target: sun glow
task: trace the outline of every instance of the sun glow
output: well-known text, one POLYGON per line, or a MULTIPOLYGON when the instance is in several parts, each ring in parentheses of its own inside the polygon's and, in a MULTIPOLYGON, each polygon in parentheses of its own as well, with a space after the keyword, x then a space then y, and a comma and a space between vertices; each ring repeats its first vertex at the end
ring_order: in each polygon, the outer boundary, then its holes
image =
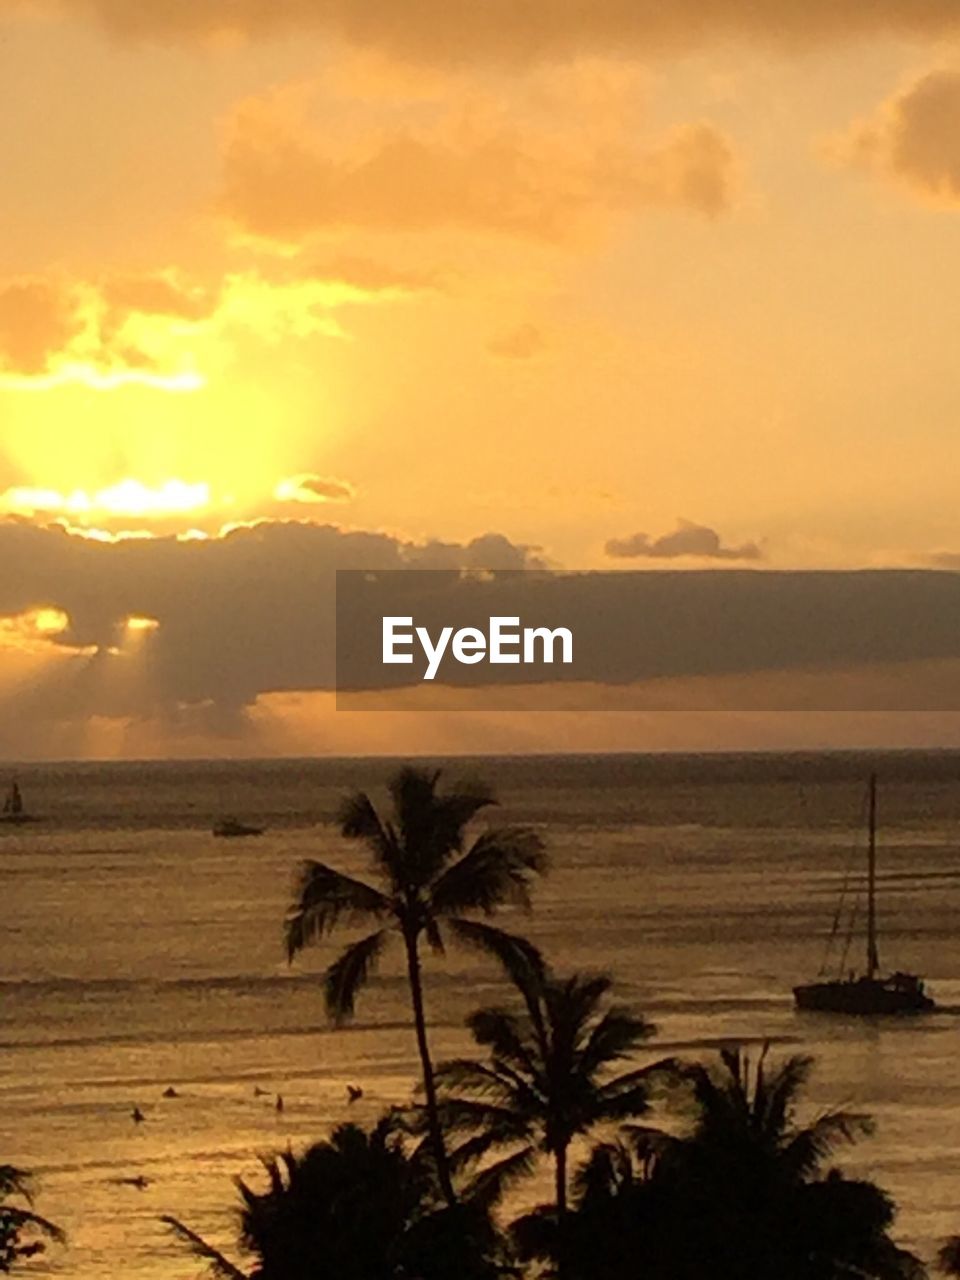
POLYGON ((7 490, 0 498, 0 510, 13 514, 31 516, 42 514, 78 518, 100 515, 114 518, 131 517, 143 518, 175 516, 207 509, 211 504, 210 486, 205 483, 190 484, 180 480, 170 480, 154 489, 134 479, 126 479, 116 484, 92 493, 79 489, 66 494, 53 489, 19 487, 7 490))
POLYGON ((151 617, 134 615, 127 618, 125 625, 128 632, 137 633, 149 632, 157 629, 160 625, 158 620, 151 617))
POLYGON ((26 652, 40 652, 48 647, 47 643, 67 630, 70 624, 69 617, 62 609, 43 606, 9 617, 0 617, 0 649, 16 649, 26 652))
POLYGON ((105 370, 80 362, 65 362, 52 372, 36 375, 5 373, 0 376, 0 390, 33 392, 48 391, 74 384, 94 391, 108 391, 134 385, 172 393, 188 393, 203 389, 206 385, 206 378, 198 372, 190 370, 168 373, 163 373, 134 368, 105 370))

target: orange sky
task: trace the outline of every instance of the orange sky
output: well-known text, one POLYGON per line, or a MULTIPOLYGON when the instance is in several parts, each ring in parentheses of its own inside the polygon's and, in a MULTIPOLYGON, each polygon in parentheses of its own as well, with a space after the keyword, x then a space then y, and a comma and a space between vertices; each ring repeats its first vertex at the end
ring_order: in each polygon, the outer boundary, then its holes
MULTIPOLYGON (((65 550, 85 573, 82 541, 122 558, 125 535, 172 539, 166 574, 185 574, 187 540, 218 539, 257 520, 337 526, 349 557, 370 533, 408 558, 433 541, 463 547, 490 533, 562 567, 702 567, 720 560, 781 568, 950 565, 960 546, 954 490, 960 462, 956 265, 960 265, 960 27, 954 1, 684 0, 668 7, 636 0, 489 0, 148 0, 0 0, 0 222, 0 702, 33 710, 0 738, 0 755, 126 754, 695 745, 769 741, 952 741, 952 725, 923 720, 792 725, 599 717, 594 722, 338 718, 324 694, 272 685, 262 664, 227 702, 199 676, 173 692, 151 653, 159 633, 201 625, 175 613, 116 629, 116 618, 138 617, 134 597, 109 602, 113 633, 71 613, 43 558, 65 550), (21 553, 23 522, 63 534, 21 553)), ((256 593, 238 554, 236 592, 256 593)))

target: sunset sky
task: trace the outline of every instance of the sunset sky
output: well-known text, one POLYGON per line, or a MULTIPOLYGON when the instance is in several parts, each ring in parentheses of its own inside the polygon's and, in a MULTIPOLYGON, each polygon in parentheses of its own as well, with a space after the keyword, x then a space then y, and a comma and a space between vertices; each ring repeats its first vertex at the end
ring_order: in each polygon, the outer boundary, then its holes
POLYGON ((330 695, 273 674, 318 636, 272 632, 260 601, 264 581, 297 587, 300 568, 539 564, 568 568, 832 568, 960 566, 960 374, 960 15, 955 0, 677 0, 485 0, 0 0, 0 757, 582 747, 959 740, 937 717, 713 727, 706 719, 419 717, 336 716, 330 695), (240 683, 223 679, 217 657, 234 644, 249 658, 240 683), (235 630, 238 609, 263 624, 235 630))

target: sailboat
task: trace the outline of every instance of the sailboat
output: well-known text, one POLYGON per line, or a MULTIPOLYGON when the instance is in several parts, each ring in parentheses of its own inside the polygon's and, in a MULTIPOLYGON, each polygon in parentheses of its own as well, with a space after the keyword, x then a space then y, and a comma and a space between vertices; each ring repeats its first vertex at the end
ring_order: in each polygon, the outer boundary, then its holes
POLYGON ((19 825, 36 821, 36 818, 26 812, 18 782, 14 779, 11 784, 3 803, 0 819, 2 823, 19 825))
POLYGON ((869 782, 869 832, 867 856, 867 921, 865 969, 859 974, 852 972, 846 976, 794 987, 794 995, 797 1008, 804 1010, 860 1016, 921 1013, 935 1009, 934 1000, 925 992, 923 980, 912 974, 897 972, 883 977, 880 966, 877 933, 876 888, 877 778, 872 773, 869 782))

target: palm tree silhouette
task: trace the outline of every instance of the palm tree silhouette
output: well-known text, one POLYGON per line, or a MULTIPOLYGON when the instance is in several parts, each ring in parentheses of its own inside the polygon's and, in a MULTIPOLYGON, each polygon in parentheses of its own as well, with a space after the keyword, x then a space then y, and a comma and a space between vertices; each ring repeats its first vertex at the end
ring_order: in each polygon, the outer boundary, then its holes
POLYGON ((891 1200, 872 1182, 850 1179, 828 1164, 836 1150, 873 1130, 869 1117, 841 1110, 828 1110, 804 1125, 797 1120, 798 1106, 814 1065, 810 1057, 795 1054, 771 1066, 765 1046, 754 1063, 741 1050, 724 1050, 717 1065, 690 1064, 676 1073, 687 1087, 693 1129, 684 1137, 639 1133, 634 1136, 634 1148, 645 1161, 632 1193, 621 1168, 619 1194, 633 1200, 634 1240, 628 1245, 650 1260, 647 1270, 655 1280, 704 1280, 719 1275, 735 1280, 777 1275, 782 1280, 837 1280, 852 1276, 882 1280, 905 1280, 925 1274, 917 1259, 895 1245, 888 1235, 894 1212, 891 1200))
POLYGON ((328 1011, 338 1024, 352 1015, 357 994, 369 978, 392 933, 399 934, 403 942, 432 1148, 442 1189, 450 1205, 455 1200, 438 1113, 434 1077, 426 1029, 420 947, 423 938, 435 953, 443 954, 446 937, 487 950, 509 967, 539 967, 539 955, 530 942, 463 916, 468 913, 491 915, 508 902, 528 908, 531 878, 547 866, 540 837, 529 828, 511 827, 485 831, 466 848, 466 827, 480 811, 496 802, 488 789, 476 786, 439 793, 437 773, 409 767, 401 769, 389 783, 394 812, 390 819, 381 819, 367 793, 358 793, 346 799, 337 818, 343 836, 366 843, 383 886, 375 887, 313 860, 303 863, 293 905, 285 922, 287 953, 291 960, 306 946, 323 938, 338 925, 374 920, 381 926, 361 940, 348 946, 325 973, 325 997, 328 1011))
MULTIPOLYGON (((492 1280, 498 1273, 498 1239, 485 1208, 467 1203, 447 1206, 439 1186, 433 1159, 406 1149, 402 1129, 393 1113, 387 1113, 370 1131, 347 1123, 300 1155, 289 1152, 262 1160, 267 1185, 263 1191, 237 1179, 241 1200, 239 1219, 241 1245, 254 1261, 248 1280, 396 1280, 401 1275, 427 1280, 492 1280)), ((237 1280, 245 1273, 176 1219, 164 1220, 192 1250, 222 1275, 237 1280)))
POLYGON ((688 1138, 665 1145, 652 1180, 683 1209, 684 1216, 698 1224, 685 1235, 688 1248, 732 1279, 775 1273, 787 1280, 817 1280, 856 1274, 888 1280, 919 1274, 915 1258, 895 1247, 886 1232, 893 1219, 893 1203, 874 1183, 847 1179, 827 1163, 837 1148, 873 1131, 870 1117, 841 1110, 827 1110, 805 1125, 797 1121, 797 1108, 814 1066, 812 1057, 801 1055, 787 1057, 777 1065, 768 1065, 766 1046, 753 1064, 741 1050, 724 1050, 718 1068, 691 1064, 682 1071, 690 1090, 695 1128, 688 1138))
POLYGON ((522 1011, 499 1008, 480 1009, 467 1020, 476 1043, 488 1049, 488 1061, 460 1059, 442 1064, 437 1070, 442 1122, 449 1132, 468 1136, 452 1157, 456 1164, 479 1160, 491 1150, 508 1148, 508 1154, 479 1173, 479 1181, 498 1186, 531 1170, 539 1153, 548 1154, 554 1165, 555 1201, 551 1211, 560 1227, 561 1243, 568 1199, 568 1153, 574 1139, 608 1123, 618 1124, 648 1111, 651 1076, 670 1064, 664 1062, 616 1074, 612 1069, 625 1060, 653 1033, 654 1027, 624 1007, 607 1003, 612 983, 610 977, 575 974, 566 979, 520 971, 514 977, 525 1006, 522 1011))
POLYGON ((61 1243, 66 1239, 61 1229, 33 1211, 31 1179, 28 1173, 11 1165, 0 1165, 0 1272, 8 1273, 18 1261, 43 1253, 46 1239, 61 1243), (9 1204, 11 1198, 21 1200, 21 1204, 9 1204))
MULTIPOLYGON (((826 1163, 839 1144, 851 1142, 871 1128, 866 1116, 831 1110, 803 1126, 796 1121, 797 1105, 813 1065, 810 1058, 795 1055, 770 1068, 763 1051, 755 1065, 740 1051, 724 1051, 717 1066, 692 1065, 674 1068, 671 1075, 686 1088, 684 1109, 694 1123, 685 1136, 627 1124, 618 1141, 598 1145, 575 1177, 573 1201, 562 1240, 567 1275, 573 1280, 617 1280, 641 1274, 645 1280, 739 1280, 851 1280, 919 1280, 926 1273, 916 1258, 895 1246, 888 1233, 894 1215, 891 1200, 871 1182, 848 1179, 826 1163)), ((514 1223, 514 1239, 522 1259, 555 1260, 559 1251, 556 1215, 542 1208, 514 1223)))

